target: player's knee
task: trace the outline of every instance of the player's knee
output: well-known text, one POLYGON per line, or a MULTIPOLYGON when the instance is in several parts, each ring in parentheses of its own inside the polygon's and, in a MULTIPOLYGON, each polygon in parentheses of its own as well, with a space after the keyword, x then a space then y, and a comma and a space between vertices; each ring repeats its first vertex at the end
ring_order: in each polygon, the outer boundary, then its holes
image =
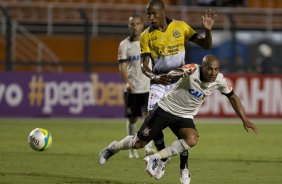
POLYGON ((198 142, 198 136, 196 135, 192 135, 188 136, 185 140, 186 144, 190 147, 191 147, 195 146, 198 142))

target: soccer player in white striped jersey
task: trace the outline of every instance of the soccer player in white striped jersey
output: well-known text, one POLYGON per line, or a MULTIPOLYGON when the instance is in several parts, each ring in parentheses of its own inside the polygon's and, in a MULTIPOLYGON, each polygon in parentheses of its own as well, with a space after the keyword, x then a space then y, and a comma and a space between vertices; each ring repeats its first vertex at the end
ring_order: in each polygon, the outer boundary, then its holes
POLYGON ((108 159, 121 150, 125 150, 133 148, 138 149, 144 147, 148 142, 152 140, 164 129, 168 127, 172 129, 173 133, 181 139, 175 141, 168 147, 148 157, 146 170, 150 175, 155 176, 157 167, 160 163, 160 160, 176 156, 190 149, 196 145, 199 139, 198 132, 194 123, 194 117, 197 113, 201 105, 209 95, 210 95, 216 90, 220 91, 223 95, 227 97, 234 110, 241 120, 244 128, 247 132, 251 128, 257 135, 258 133, 257 128, 247 117, 244 109, 238 96, 234 92, 232 87, 225 78, 222 73, 219 73, 219 61, 214 55, 208 55, 203 58, 202 65, 193 64, 185 65, 177 70, 172 70, 167 75, 168 80, 175 80, 179 79, 174 88, 167 93, 159 100, 158 104, 145 120, 136 137, 126 137, 120 141, 114 141, 100 153, 99 162, 100 164, 104 164, 108 159))
MULTIPOLYGON (((127 118, 127 124, 126 126, 127 130, 127 134, 134 136, 136 133, 136 126, 138 117, 146 117, 148 113, 147 109, 149 93, 150 80, 147 76, 142 73, 140 61, 140 36, 144 26, 143 23, 142 17, 138 15, 133 15, 129 17, 128 23, 128 27, 130 34, 128 37, 121 41, 118 50, 118 55, 119 69, 123 80, 125 84, 124 92, 125 110, 125 115, 127 118)), ((145 156, 154 153, 154 149, 152 147, 152 141, 149 144, 145 146, 145 156)), ((140 158, 136 150, 130 149, 129 152, 129 158, 140 158)))

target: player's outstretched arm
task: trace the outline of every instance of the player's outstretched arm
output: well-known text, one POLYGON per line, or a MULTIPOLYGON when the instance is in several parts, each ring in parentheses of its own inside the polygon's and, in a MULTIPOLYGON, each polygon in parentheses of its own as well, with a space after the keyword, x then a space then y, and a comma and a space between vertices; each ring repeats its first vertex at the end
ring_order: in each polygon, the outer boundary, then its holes
POLYGON ((181 69, 176 69, 178 70, 173 70, 168 73, 167 76, 169 79, 174 80, 179 80, 181 78, 186 77, 192 74, 195 70, 196 69, 187 70, 185 71, 181 69))
POLYGON ((211 32, 214 22, 216 16, 217 16, 214 10, 210 9, 208 10, 206 10, 204 15, 202 17, 202 25, 205 31, 205 37, 203 37, 200 35, 199 35, 194 39, 192 41, 201 47, 205 49, 210 49, 212 46, 212 37, 211 32))
POLYGON ((216 15, 217 16, 214 10, 210 9, 208 10, 206 10, 204 15, 202 17, 202 25, 205 30, 211 30, 213 26, 216 15))
POLYGON ((242 121, 243 123, 243 125, 246 131, 248 132, 249 129, 251 129, 256 133, 254 134, 258 134, 258 130, 256 126, 252 123, 251 123, 247 117, 244 109, 239 98, 236 94, 231 95, 233 96, 228 97, 229 100, 233 108, 242 121))

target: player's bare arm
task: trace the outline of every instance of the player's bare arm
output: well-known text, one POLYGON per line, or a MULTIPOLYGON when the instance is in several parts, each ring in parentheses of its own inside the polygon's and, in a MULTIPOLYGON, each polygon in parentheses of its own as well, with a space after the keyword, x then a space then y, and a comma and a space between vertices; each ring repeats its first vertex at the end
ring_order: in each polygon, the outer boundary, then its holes
POLYGON ((127 62, 120 62, 119 67, 120 72, 123 80, 126 85, 126 90, 129 92, 131 92, 134 88, 133 84, 128 80, 127 66, 127 62))
POLYGON ((149 56, 145 56, 144 58, 141 58, 141 68, 143 73, 153 81, 156 83, 160 84, 164 84, 165 85, 170 84, 170 80, 171 81, 167 76, 167 74, 163 74, 157 75, 153 73, 149 66, 150 58, 149 56))
POLYGON ((167 76, 169 79, 174 80, 179 80, 181 78, 186 77, 192 74, 195 70, 196 69, 187 70, 185 71, 181 69, 176 69, 178 70, 173 70, 168 73, 167 76))
POLYGON ((216 16, 217 16, 214 10, 210 9, 208 10, 206 10, 205 13, 202 17, 202 25, 205 31, 205 37, 198 35, 195 39, 191 40, 191 41, 195 43, 201 47, 205 49, 210 49, 212 46, 212 37, 211 32, 214 22, 216 16))
POLYGON ((238 96, 235 94, 231 95, 233 96, 228 97, 229 100, 233 108, 242 121, 243 123, 243 125, 246 131, 248 132, 248 129, 252 129, 257 135, 258 133, 257 127, 254 124, 250 122, 246 115, 245 111, 238 96))

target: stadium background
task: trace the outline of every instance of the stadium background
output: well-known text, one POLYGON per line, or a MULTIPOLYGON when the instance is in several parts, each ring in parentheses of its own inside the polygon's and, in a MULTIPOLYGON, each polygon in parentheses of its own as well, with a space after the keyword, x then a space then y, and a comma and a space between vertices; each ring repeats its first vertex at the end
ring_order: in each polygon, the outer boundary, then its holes
MULTIPOLYGON (((0 116, 35 117, 123 117, 122 82, 118 72, 117 51, 119 42, 128 35, 127 24, 128 17, 135 13, 143 15, 147 26, 148 24, 145 13, 146 0, 138 0, 27 0, 23 1, 13 0, 1 0, 0 21, 0 69, 1 73, 0 84, 0 116)), ((205 1, 188 1, 166 0, 168 15, 173 18, 184 20, 201 33, 201 16, 206 8, 215 8, 217 15, 213 31, 213 48, 209 50, 204 50, 194 45, 188 45, 187 49, 186 62, 200 63, 202 57, 206 54, 214 54, 220 59, 222 72, 230 79, 243 102, 249 115, 253 117, 263 117, 282 118, 282 112, 282 87, 281 78, 282 64, 281 60, 282 38, 282 1, 276 0, 265 1, 261 0, 255 0, 241 1, 237 0, 205 1), (262 56, 259 50, 260 45, 265 45, 272 51, 268 55, 267 65, 260 66, 259 61, 262 56), (212 4, 202 4, 208 1, 212 4)), ((207 103, 199 115, 205 117, 212 115, 219 117, 226 117, 235 116, 225 99, 207 103)))
MULTIPOLYGON (((0 179, 0 183, 11 184, 35 183, 48 184, 56 183, 133 184, 170 184, 179 182, 179 158, 174 158, 167 168, 165 176, 160 180, 154 180, 145 174, 142 159, 143 150, 139 150, 140 159, 128 160, 128 152, 121 152, 104 166, 99 166, 96 161, 100 151, 111 141, 125 136, 125 120, 123 116, 123 85, 118 71, 117 48, 120 41, 128 35, 127 24, 128 16, 134 13, 142 14, 146 20, 145 10, 147 0, 0 0, 0 179), (53 143, 50 149, 45 152, 34 152, 27 143, 28 132, 37 127, 47 128, 53 136, 53 143)), ((219 57, 222 65, 221 71, 228 76, 253 122, 259 128, 259 135, 246 134, 240 122, 224 97, 217 93, 206 101, 195 120, 200 136, 200 143, 190 151, 189 169, 192 177, 192 183, 201 184, 281 184, 282 152, 282 120, 282 74, 281 70, 282 20, 282 0, 217 0, 210 4, 195 4, 201 2, 209 2, 209 0, 165 0, 170 17, 184 20, 201 32, 201 14, 211 5, 218 13, 213 32, 213 48, 207 51, 190 44, 187 50, 187 62, 200 62, 202 56, 210 52, 219 57), (268 55, 271 47, 272 53, 268 59, 267 72, 262 72, 258 61, 262 59, 260 49, 261 44, 268 55)), ((169 130, 165 130, 165 141, 168 146, 176 138, 169 130)), ((142 121, 138 121, 139 127, 142 121)))

